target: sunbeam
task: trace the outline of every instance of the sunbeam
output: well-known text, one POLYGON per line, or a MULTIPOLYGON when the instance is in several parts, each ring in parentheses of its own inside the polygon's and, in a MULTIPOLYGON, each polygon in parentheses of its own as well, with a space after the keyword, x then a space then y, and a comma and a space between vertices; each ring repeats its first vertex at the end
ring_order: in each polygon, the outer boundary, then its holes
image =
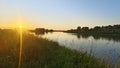
POLYGON ((18 68, 22 67, 21 66, 22 53, 22 35, 23 29, 22 31, 23 26, 21 25, 19 25, 19 39, 20 37, 19 45, 20 49, 19 56, 18 68))

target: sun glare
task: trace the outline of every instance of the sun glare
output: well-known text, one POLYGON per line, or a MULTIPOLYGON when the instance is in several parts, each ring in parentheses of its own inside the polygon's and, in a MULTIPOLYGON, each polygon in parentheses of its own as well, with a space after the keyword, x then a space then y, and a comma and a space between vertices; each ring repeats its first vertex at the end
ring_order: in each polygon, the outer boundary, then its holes
POLYGON ((22 28, 24 26, 20 25, 19 28, 22 28))
POLYGON ((22 29, 24 27, 21 25, 19 25, 19 28, 22 29))
POLYGON ((20 31, 19 29, 20 33, 20 41, 18 42, 20 42, 19 46, 20 44, 20 48, 19 59, 18 68, 21 68, 21 64, 22 54, 22 45, 23 47, 22 42, 22 33, 23 27, 24 26, 20 25, 19 26, 20 31))

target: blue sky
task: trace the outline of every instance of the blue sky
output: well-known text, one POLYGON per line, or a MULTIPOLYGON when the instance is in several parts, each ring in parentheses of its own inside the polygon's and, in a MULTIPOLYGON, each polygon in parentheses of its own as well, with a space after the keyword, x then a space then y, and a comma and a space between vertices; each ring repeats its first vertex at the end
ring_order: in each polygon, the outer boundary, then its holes
POLYGON ((60 29, 67 29, 74 28, 78 26, 88 26, 90 27, 106 25, 120 24, 120 0, 0 0, 0 27, 3 27, 12 26, 11 24, 17 23, 17 20, 22 20, 27 26, 34 27, 41 27, 50 28, 55 29, 53 28, 60 29))

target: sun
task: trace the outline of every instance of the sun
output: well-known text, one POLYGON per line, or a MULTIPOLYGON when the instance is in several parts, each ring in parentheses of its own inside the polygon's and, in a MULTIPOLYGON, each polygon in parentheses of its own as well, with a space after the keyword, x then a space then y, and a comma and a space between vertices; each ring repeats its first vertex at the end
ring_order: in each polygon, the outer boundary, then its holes
POLYGON ((22 29, 24 27, 21 25, 19 25, 19 28, 22 29))

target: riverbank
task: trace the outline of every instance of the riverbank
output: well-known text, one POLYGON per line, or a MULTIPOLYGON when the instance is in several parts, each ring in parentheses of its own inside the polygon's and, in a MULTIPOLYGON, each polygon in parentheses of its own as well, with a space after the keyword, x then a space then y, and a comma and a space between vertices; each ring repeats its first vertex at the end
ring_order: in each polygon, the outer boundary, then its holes
POLYGON ((56 42, 50 41, 46 39, 40 38, 35 37, 31 35, 31 36, 28 35, 24 37, 27 37, 23 39, 26 39, 24 40, 24 44, 22 45, 28 45, 32 47, 28 48, 28 46, 25 47, 25 51, 26 50, 32 49, 30 50, 32 51, 25 54, 26 56, 26 58, 28 59, 24 59, 27 60, 31 59, 29 60, 31 61, 23 62, 23 68, 25 64, 25 68, 26 67, 29 66, 29 64, 34 64, 32 65, 31 65, 32 67, 33 68, 35 65, 35 67, 48 68, 82 68, 80 67, 85 68, 103 68, 106 66, 103 63, 103 62, 96 58, 92 56, 87 54, 87 52, 78 52, 74 50, 71 50, 67 48, 59 46, 60 45, 56 42), (30 55, 33 57, 29 58, 27 58, 28 57, 30 57, 30 55), (26 66, 26 62, 28 64, 27 66, 26 66), (29 41, 30 43, 26 43, 29 41), (28 39, 29 37, 29 40, 28 39))
MULTIPOLYGON (((88 52, 78 52, 74 50, 71 50, 67 48, 61 46, 56 42, 41 38, 39 38, 31 34, 24 32, 23 35, 23 44, 22 57, 21 68, 109 68, 110 66, 109 64, 105 64, 103 61, 88 54, 86 53, 88 52)), ((3 68, 16 68, 18 64, 19 54, 19 33, 18 33, 15 31, 2 31, 2 34, 0 31, 0 37, 1 35, 0 42, 0 47, 2 47, 1 51, 0 52, 1 56, 0 57, 0 67, 3 68)))

